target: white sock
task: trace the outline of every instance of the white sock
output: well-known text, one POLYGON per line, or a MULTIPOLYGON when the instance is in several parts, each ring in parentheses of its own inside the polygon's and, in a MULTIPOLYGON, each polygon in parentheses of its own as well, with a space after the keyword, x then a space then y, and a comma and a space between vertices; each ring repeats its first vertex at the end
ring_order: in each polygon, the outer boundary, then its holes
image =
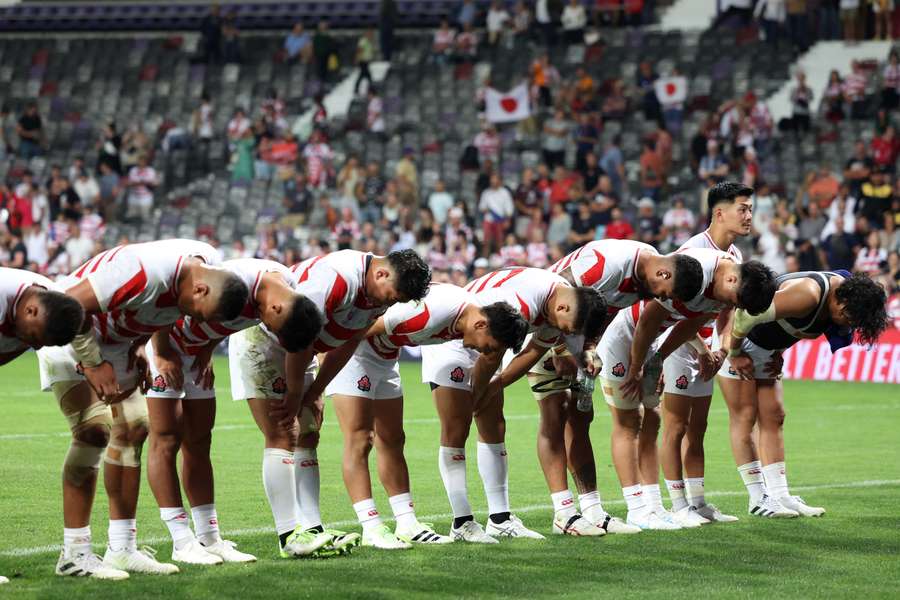
POLYGON ((505 443, 491 444, 477 442, 478 469, 483 483, 488 504, 489 514, 494 514, 510 512, 508 494, 508 460, 505 443))
POLYGON ((692 506, 699 507, 705 505, 704 477, 699 477, 697 478, 688 478, 684 480, 687 495, 692 506))
POLYGON ((220 540, 220 535, 217 515, 214 503, 192 507, 192 518, 197 537, 201 543, 206 546, 214 544, 220 540))
POLYGON ((371 497, 353 504, 353 508, 364 531, 370 530, 382 524, 382 522, 374 501, 371 497))
POLYGON ((136 551, 137 547, 136 538, 136 519, 123 519, 111 520, 109 521, 108 540, 109 548, 114 551, 136 551))
POLYGON ((594 523, 600 523, 605 518, 607 513, 603 508, 599 492, 597 490, 583 494, 579 494, 578 498, 581 514, 590 521, 594 523))
POLYGON ((276 532, 280 535, 294 530, 298 523, 296 512, 297 506, 297 492, 294 482, 294 454, 286 450, 275 448, 265 448, 262 465, 264 489, 274 517, 276 532))
POLYGON ((550 494, 553 505, 556 519, 567 520, 576 514, 575 502, 574 497, 570 490, 567 489, 562 491, 550 494))
POLYGON ((64 528, 64 547, 67 556, 72 556, 80 554, 85 554, 91 552, 91 534, 90 525, 80 528, 64 528))
POLYGON ((781 498, 789 495, 788 486, 785 469, 785 463, 782 461, 763 466, 762 470, 766 488, 769 494, 775 498, 781 498))
POLYGON ((646 508, 644 495, 640 484, 635 485, 622 488, 622 492, 629 512, 636 511, 641 512, 646 508))
POLYGON ((665 482, 672 505, 672 511, 675 512, 689 506, 685 495, 685 482, 682 480, 665 480, 665 482))
POLYGON ((739 473, 748 491, 751 504, 756 504, 762 497, 765 493, 765 488, 761 464, 759 460, 744 464, 738 467, 739 473))
POLYGON ((294 448, 294 463, 296 490, 296 495, 299 508, 298 513, 301 527, 305 530, 322 524, 320 513, 320 475, 316 448, 294 448))
POLYGON ((467 495, 466 468, 465 448, 453 448, 441 446, 439 450, 439 469, 454 517, 458 518, 472 515, 472 510, 469 503, 467 495))
POLYGON ((187 514, 183 507, 169 507, 165 508, 160 508, 160 517, 168 529, 173 541, 174 549, 179 550, 195 539, 194 533, 191 529, 187 514))
POLYGON ((416 525, 417 519, 415 514, 414 505, 411 498, 411 494, 408 492, 389 497, 389 500, 396 523, 397 528, 401 528, 412 527, 416 525))
POLYGON ((665 509, 662 503, 661 491, 659 484, 641 484, 641 488, 644 494, 645 499, 644 501, 646 506, 656 511, 664 511, 665 509))

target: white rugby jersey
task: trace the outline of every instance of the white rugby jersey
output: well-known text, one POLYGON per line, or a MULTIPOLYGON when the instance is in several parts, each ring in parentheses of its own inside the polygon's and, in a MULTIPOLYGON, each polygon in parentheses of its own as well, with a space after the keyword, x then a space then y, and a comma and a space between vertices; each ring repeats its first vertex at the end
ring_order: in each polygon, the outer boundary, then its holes
POLYGON ((422 300, 396 304, 389 308, 383 316, 385 333, 368 339, 369 344, 376 353, 387 359, 394 359, 398 357, 400 347, 438 344, 463 337, 462 332, 457 329, 456 325, 464 309, 471 304, 480 304, 474 295, 455 285, 436 283, 431 285, 426 295, 422 300))
POLYGON ((219 253, 209 244, 193 240, 174 239, 119 246, 100 253, 57 284, 60 289, 68 290, 85 278, 90 282, 100 306, 101 314, 94 315, 94 330, 100 341, 105 344, 128 343, 175 323, 182 315, 177 305, 176 283, 186 258, 196 257, 211 265, 221 265, 219 253))
POLYGON ((634 282, 636 277, 635 271, 639 255, 642 250, 658 255, 656 249, 647 244, 638 241, 609 239, 589 242, 553 264, 549 269, 552 273, 559 273, 567 268, 571 269, 577 286, 592 287, 604 295, 611 314, 630 306, 640 299, 634 282))
POLYGON ((213 341, 218 341, 232 334, 261 323, 257 299, 257 293, 264 274, 270 272, 280 273, 286 284, 293 288, 294 284, 290 270, 283 265, 274 261, 250 258, 225 261, 222 267, 240 276, 250 291, 247 303, 239 316, 232 321, 220 322, 201 322, 186 315, 179 319, 170 334, 170 338, 183 353, 191 355, 197 354, 203 346, 213 341))
POLYGON ((547 323, 546 318, 549 298, 557 286, 569 286, 568 282, 558 275, 547 270, 527 267, 512 267, 491 272, 469 283, 465 290, 478 295, 479 304, 486 305, 499 301, 504 301, 520 312, 521 316, 529 323, 529 331, 534 333, 532 340, 539 346, 550 347, 557 343, 561 332, 547 323))
POLYGON ((341 346, 361 331, 365 331, 387 310, 386 306, 377 305, 368 299, 365 292, 365 275, 372 260, 373 254, 350 250, 344 250, 309 259, 291 267, 296 291, 310 298, 324 312, 325 324, 314 344, 315 352, 328 352, 341 346))
POLYGON ((38 274, 29 271, 0 267, 0 354, 12 353, 27 349, 27 345, 15 336, 15 319, 17 305, 24 291, 31 286, 38 286, 49 289, 55 289, 52 281, 38 274))
MULTIPOLYGON (((743 259, 741 251, 732 243, 727 250, 723 250, 717 246, 709 234, 709 230, 704 231, 695 235, 685 242, 678 251, 689 248, 706 248, 725 252, 731 256, 736 262, 741 263, 743 259)), ((710 344, 712 340, 713 329, 715 325, 715 320, 711 320, 698 332, 706 343, 710 344)))

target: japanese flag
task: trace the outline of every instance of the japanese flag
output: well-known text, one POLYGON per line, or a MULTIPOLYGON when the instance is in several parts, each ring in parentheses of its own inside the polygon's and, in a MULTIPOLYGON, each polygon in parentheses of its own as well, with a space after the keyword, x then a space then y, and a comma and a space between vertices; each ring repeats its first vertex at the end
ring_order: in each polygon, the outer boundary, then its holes
POLYGON ((505 94, 489 87, 485 92, 486 115, 487 120, 492 123, 503 123, 520 121, 530 116, 528 89, 526 84, 522 83, 505 94))
POLYGON ((680 76, 674 77, 662 77, 656 80, 654 84, 655 92, 660 103, 665 106, 681 103, 685 101, 687 94, 687 81, 685 77, 680 76))

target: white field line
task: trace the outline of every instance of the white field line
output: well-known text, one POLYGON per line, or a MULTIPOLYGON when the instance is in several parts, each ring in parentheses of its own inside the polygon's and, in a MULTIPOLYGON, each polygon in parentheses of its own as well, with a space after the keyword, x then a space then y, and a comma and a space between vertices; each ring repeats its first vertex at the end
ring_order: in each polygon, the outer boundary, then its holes
MULTIPOLYGON (((791 491, 800 492, 834 489, 881 487, 900 485, 900 478, 891 480, 869 480, 831 484, 800 486, 792 486, 791 491)), ((0 556, 9 557, 25 557, 60 552, 62 545, 45 545, 40 546, 16 548, 0 551, 0 556)), ((236 529, 224 532, 225 537, 230 538, 250 537, 273 533, 272 527, 257 527, 253 528, 236 529)), ((552 510, 552 504, 536 504, 515 508, 511 511, 516 514, 523 514, 548 510, 552 510)), ((706 497, 727 497, 744 496, 747 491, 716 491, 706 492, 706 497)), ((427 515, 420 515, 419 519, 423 521, 431 521, 448 519, 452 517, 452 512, 427 515)), ((325 524, 330 528, 352 527, 358 524, 356 520, 344 520, 325 524)), ((157 544, 170 542, 170 537, 153 537, 139 540, 141 544, 157 544)), ((620 506, 625 504, 624 500, 616 499, 603 501, 604 506, 620 506)), ((95 543, 94 547, 100 549, 105 547, 104 543, 95 543)), ((488 511, 478 510, 473 514, 486 515, 488 511)))
MULTIPOLYGON (((817 411, 900 410, 900 403, 888 404, 860 404, 849 404, 818 406, 813 409, 817 411)), ((14 440, 23 440, 56 437, 70 437, 70 432, 51 432, 43 433, 0 434, 0 442, 14 440)), ((228 424, 215 426, 214 432, 253 430, 257 429, 256 425, 248 423, 246 424, 228 424)), ((436 417, 416 418, 404 419, 404 424, 438 424, 440 420, 436 417)), ((540 415, 536 413, 505 415, 506 420, 537 420, 540 415)), ((714 408, 710 410, 710 414, 727 414, 727 408, 714 408)), ((324 426, 333 427, 338 424, 333 420, 324 422, 324 426)), ((788 406, 788 416, 792 410, 788 406)))

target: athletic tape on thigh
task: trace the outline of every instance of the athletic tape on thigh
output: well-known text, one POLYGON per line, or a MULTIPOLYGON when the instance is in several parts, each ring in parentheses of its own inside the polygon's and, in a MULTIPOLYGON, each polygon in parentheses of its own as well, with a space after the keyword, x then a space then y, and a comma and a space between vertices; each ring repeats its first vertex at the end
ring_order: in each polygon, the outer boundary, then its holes
POLYGON ((533 396, 537 399, 542 399, 549 396, 571 388, 572 383, 569 378, 553 375, 548 375, 541 374, 533 375, 529 374, 528 378, 533 396))
POLYGON ((113 416, 113 423, 112 434, 105 460, 109 464, 127 467, 140 467, 142 447, 147 434, 148 418, 148 412, 146 400, 139 390, 135 389, 125 400, 112 406, 113 416))

